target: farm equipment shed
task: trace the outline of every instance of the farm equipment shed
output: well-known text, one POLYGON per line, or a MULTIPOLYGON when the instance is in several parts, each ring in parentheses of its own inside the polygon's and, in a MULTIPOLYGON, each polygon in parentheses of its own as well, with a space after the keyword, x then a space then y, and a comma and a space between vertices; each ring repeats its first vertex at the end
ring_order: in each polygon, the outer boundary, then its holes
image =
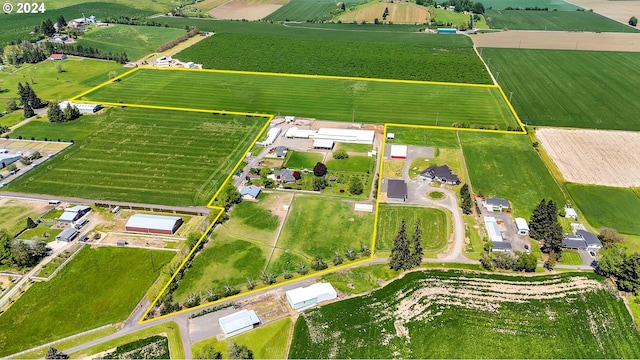
POLYGON ((137 214, 130 217, 126 224, 125 229, 127 231, 160 234, 167 234, 169 235, 174 234, 183 223, 182 218, 174 216, 163 216, 144 214, 137 214))
POLYGON ((286 294, 286 298, 294 310, 302 311, 303 310, 316 305, 321 302, 337 298, 337 292, 330 283, 320 282, 321 283, 316 283, 307 287, 302 287, 287 291, 286 294))
POLYGON ((250 330, 259 325, 260 321, 257 315, 254 310, 243 310, 227 316, 221 317, 219 321, 220 326, 225 336, 228 337, 236 335, 250 330))

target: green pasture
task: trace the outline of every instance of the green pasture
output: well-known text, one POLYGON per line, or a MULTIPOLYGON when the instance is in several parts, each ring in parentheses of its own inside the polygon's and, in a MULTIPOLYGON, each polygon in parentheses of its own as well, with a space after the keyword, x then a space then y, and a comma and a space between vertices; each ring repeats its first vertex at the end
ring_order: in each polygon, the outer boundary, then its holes
POLYGON ((394 144, 414 145, 418 146, 431 147, 458 148, 457 132, 449 130, 433 129, 409 127, 387 126, 387 135, 393 133, 395 138, 386 140, 387 143, 394 144))
MULTIPOLYGON (((24 119, 24 115, 23 111, 19 110, 14 112, 13 112, 6 115, 0 118, 0 126, 6 126, 11 127, 17 124, 23 120, 24 119)), ((4 99, 4 104, 0 104, 0 108, 5 109, 6 109, 6 102, 10 100, 4 99)))
POLYGON ((640 65, 640 53, 623 52, 552 50, 507 49, 482 48, 481 53, 508 97, 512 91, 512 103, 522 122, 532 125, 560 126, 586 128, 629 130, 640 130, 640 121, 637 115, 640 110, 640 103, 636 101, 640 96, 640 88, 628 79, 640 65), (600 71, 606 67, 609 71, 600 71))
POLYGON ((346 159, 334 159, 330 156, 330 160, 326 161, 326 165, 329 171, 355 172, 366 173, 370 172, 372 168, 375 158, 370 157, 366 156, 355 156, 353 155, 346 159))
MULTIPOLYGON (((461 35, 416 34, 396 33, 395 39, 387 34, 383 37, 375 33, 370 33, 370 42, 357 39, 350 40, 348 36, 332 38, 294 38, 282 35, 227 33, 223 32, 203 40, 175 55, 181 60, 202 63, 205 68, 217 69, 321 75, 348 76, 356 77, 419 80, 463 83, 492 84, 491 80, 484 66, 471 47, 470 40, 444 41, 439 37, 450 36, 456 37, 461 35), (417 41, 403 43, 402 38, 408 35, 418 36, 417 41), (258 56, 249 56, 245 54, 261 54, 258 56), (266 57, 271 61, 263 61, 266 57)), ((316 32, 332 33, 340 31, 326 31, 316 30, 316 32)))
POLYGON ((629 26, 590 11, 537 11, 515 10, 487 10, 485 14, 489 27, 494 29, 527 30, 564 31, 609 32, 639 32, 636 28, 629 26))
POLYGON ((264 74, 230 73, 141 69, 129 75, 120 81, 111 83, 83 97, 88 100, 124 103, 197 108, 201 109, 269 113, 289 113, 297 116, 342 121, 360 121, 372 123, 395 122, 409 124, 438 125, 446 126, 458 122, 480 125, 495 125, 502 129, 517 126, 515 119, 497 88, 417 83, 389 82, 283 76, 264 74), (172 91, 158 91, 158 89, 172 89, 172 91), (395 106, 388 106, 391 101, 395 106))
MULTIPOLYGON (((71 56, 62 61, 47 60, 36 64, 25 64, 19 68, 8 67, 0 71, 0 110, 5 111, 7 101, 12 99, 18 101, 17 87, 19 81, 24 85, 28 82, 40 98, 46 100, 53 100, 60 101, 65 100, 80 92, 87 90, 109 79, 108 75, 112 70, 119 74, 125 70, 122 65, 109 61, 86 59, 71 56), (62 72, 58 72, 57 66, 61 67, 62 72)), ((22 110, 17 110, 20 115, 16 122, 22 121, 22 110)), ((9 119, 3 116, 0 120, 0 124, 9 119)))
POLYGON ((363 32, 395 32, 416 33, 425 27, 421 24, 417 25, 413 24, 375 24, 369 23, 365 24, 359 23, 356 24, 352 23, 341 23, 328 22, 324 23, 288 23, 287 28, 317 29, 321 30, 326 29, 339 30, 343 31, 350 30, 357 30, 363 32))
POLYGON ((370 244, 372 237, 374 214, 354 212, 354 203, 315 196, 296 196, 293 201, 283 229, 278 241, 278 247, 305 254, 310 259, 320 256, 327 262, 332 261, 335 250, 343 254, 345 250, 350 245, 357 251, 360 247, 360 243, 370 244))
POLYGON ((507 7, 518 8, 534 7, 547 8, 551 11, 556 8, 559 11, 574 11, 579 7, 562 0, 483 0, 483 4, 486 10, 492 8, 497 10, 501 10, 507 7))
POLYGON ((543 199, 552 199, 561 207, 565 202, 564 196, 547 168, 534 149, 527 136, 513 136, 497 134, 460 132, 459 134, 473 190, 476 194, 482 194, 488 197, 495 196, 508 199, 514 208, 514 216, 529 218, 535 206, 543 199))
MULTIPOLYGON (((428 159, 426 158, 414 158, 409 167, 408 174, 411 180, 417 179, 419 174, 430 166, 438 166, 447 165, 461 180, 461 184, 466 182, 467 177, 465 168, 463 162, 463 155, 459 148, 439 148, 433 150, 436 154, 435 158, 428 159)), ((448 185, 456 190, 459 186, 448 185)))
POLYGON ((213 358, 215 352, 221 352, 224 359, 228 359, 228 349, 232 342, 242 345, 246 345, 248 349, 252 350, 256 359, 283 359, 285 357, 289 343, 289 336, 291 332, 292 324, 291 318, 287 317, 258 327, 252 330, 224 340, 218 340, 214 337, 198 342, 192 345, 192 351, 195 359, 201 359, 213 358))
POLYGON ((568 287, 542 299, 523 291, 533 286, 544 292, 550 281, 568 286, 574 276, 578 281, 605 281, 593 273, 565 273, 560 275, 525 277, 450 271, 432 270, 412 272, 378 290, 364 296, 351 298, 306 311, 296 321, 289 357, 293 359, 311 358, 476 358, 480 354, 487 358, 634 358, 640 356, 640 336, 621 298, 605 286, 576 291, 568 287))
POLYGON ((103 114, 95 116, 83 116, 77 121, 61 124, 42 122, 32 122, 17 130, 14 135, 39 139, 45 133, 64 140, 75 139, 75 144, 63 153, 48 161, 46 166, 41 166, 11 183, 3 189, 53 195, 67 195, 71 192, 79 196, 92 199, 121 200, 142 203, 180 205, 202 205, 208 202, 249 147, 262 128, 265 118, 213 115, 206 113, 200 113, 134 108, 106 110, 103 114))
POLYGON ((238 289, 245 285, 247 277, 258 280, 266 264, 269 249, 259 242, 246 240, 239 240, 230 235, 222 227, 216 229, 209 242, 195 258, 191 266, 185 274, 173 296, 176 301, 182 302, 192 293, 202 293, 205 297, 208 289, 212 289, 220 294, 226 284, 238 289))
POLYGON ((289 150, 287 154, 286 160, 283 164, 284 167, 292 169, 296 169, 300 170, 305 169, 313 169, 317 162, 322 162, 323 158, 323 154, 315 152, 305 152, 289 150))
MULTIPOLYGON (((56 349, 64 352, 64 350, 86 343, 92 340, 98 339, 112 334, 117 331, 116 327, 112 325, 103 329, 82 335, 74 337, 70 339, 56 343, 56 349)), ((13 359, 25 359, 27 360, 40 358, 44 358, 49 347, 42 347, 36 350, 27 352, 19 356, 13 357, 13 359)))
MULTIPOLYGON (((296 21, 305 22, 309 21, 316 22, 330 20, 334 17, 331 13, 332 10, 338 9, 337 3, 332 0, 292 0, 271 14, 264 18, 265 20, 286 21, 296 21)), ((349 6, 357 3, 357 0, 345 1, 345 5, 349 6)))
POLYGON ((475 217, 471 215, 463 215, 465 224, 465 237, 469 239, 469 243, 466 247, 465 252, 465 256, 471 259, 479 260, 484 249, 484 242, 479 232, 479 226, 476 221, 475 217))
POLYGON ((632 189, 567 183, 566 188, 578 209, 585 217, 589 224, 596 228, 606 227, 613 228, 620 232, 625 234, 640 235, 640 200, 638 193, 632 189))
POLYGON ((387 281, 396 277, 401 273, 398 271, 390 270, 388 264, 375 264, 377 265, 362 266, 330 273, 322 276, 322 280, 329 282, 340 292, 352 294, 359 294, 380 287, 379 280, 387 281), (353 286, 348 286, 350 284, 353 286))
POLYGON ((55 240, 55 237, 63 231, 60 229, 55 229, 49 228, 50 224, 41 223, 35 228, 26 230, 22 233, 19 238, 26 240, 41 240, 49 242, 55 240), (45 234, 49 235, 45 238, 45 234))
POLYGON ((392 250, 394 239, 397 236, 402 220, 405 220, 409 239, 413 236, 415 225, 418 219, 421 221, 422 237, 422 246, 425 253, 425 257, 435 257, 434 255, 444 250, 451 234, 452 225, 449 213, 439 209, 431 208, 408 206, 399 206, 383 204, 379 205, 378 224, 376 247, 377 250, 392 250))
POLYGON ((0 316, 0 328, 4 329, 0 335, 0 355, 3 356, 100 326, 125 320, 158 276, 164 264, 168 263, 175 254, 171 252, 139 249, 124 249, 112 247, 103 247, 96 249, 86 247, 63 269, 51 281, 36 283, 0 316))
POLYGON ((300 263, 304 263, 306 266, 310 266, 310 260, 306 255, 299 252, 295 252, 289 249, 275 248, 271 258, 267 266, 267 270, 272 273, 279 275, 283 274, 284 270, 294 273, 298 272, 300 263))
POLYGON ((14 236, 27 227, 27 218, 30 217, 34 220, 43 213, 38 211, 37 204, 32 202, 9 199, 0 206, 0 230, 5 229, 12 236, 14 236))
POLYGON ((349 153, 366 153, 372 150, 372 145, 366 144, 362 144, 344 143, 340 143, 336 144, 336 149, 347 151, 349 153))
POLYGON ((137 26, 113 24, 106 27, 98 27, 88 31, 78 40, 78 44, 87 47, 94 47, 106 52, 119 53, 126 53, 130 61, 134 61, 142 58, 146 55, 155 52, 159 46, 176 38, 186 33, 186 30, 182 29, 169 28, 152 26, 137 26))

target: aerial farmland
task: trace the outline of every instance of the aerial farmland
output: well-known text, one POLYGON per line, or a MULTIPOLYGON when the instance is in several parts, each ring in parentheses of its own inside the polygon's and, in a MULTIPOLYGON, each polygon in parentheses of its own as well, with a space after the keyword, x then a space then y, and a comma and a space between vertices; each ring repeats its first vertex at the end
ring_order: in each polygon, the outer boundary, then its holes
POLYGON ((586 0, 595 10, 561 0, 413 1, 400 3, 311 0, 192 1, 74 2, 64 0, 27 19, 6 6, 0 28, 3 53, 0 63, 0 304, 0 356, 9 358, 118 357, 191 359, 206 358, 638 358, 640 281, 633 269, 640 265, 639 195, 635 73, 640 40, 633 6, 586 0))

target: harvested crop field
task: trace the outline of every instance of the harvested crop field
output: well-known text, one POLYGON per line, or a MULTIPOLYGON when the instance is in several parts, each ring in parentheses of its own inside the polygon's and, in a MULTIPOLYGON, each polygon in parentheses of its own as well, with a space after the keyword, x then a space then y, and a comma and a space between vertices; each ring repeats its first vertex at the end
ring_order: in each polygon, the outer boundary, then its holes
POLYGON ((480 354, 487 358, 550 358, 639 357, 640 351, 637 346, 640 336, 622 300, 606 288, 600 277, 594 274, 570 274, 529 277, 463 273, 455 271, 421 271, 413 272, 366 296, 344 300, 305 312, 296 323, 289 358, 473 358, 480 354))
POLYGON ((287 0, 246 1, 238 0, 232 0, 221 5, 208 12, 209 14, 219 19, 236 19, 259 20, 274 12, 288 2, 287 0))
POLYGON ((640 133, 623 131, 586 130, 577 130, 546 128, 542 128, 536 131, 536 136, 547 153, 561 172, 565 180, 574 183, 621 187, 635 187, 640 186, 640 133))
POLYGON ((514 48, 543 49, 574 50, 622 51, 640 52, 640 33, 602 33, 580 32, 553 32, 551 37, 549 32, 543 31, 526 31, 512 30, 507 31, 478 34, 471 36, 476 47, 514 48))
POLYGON ((382 21, 382 15, 386 7, 390 11, 385 21, 390 21, 394 23, 421 23, 425 22, 428 15, 427 8, 411 3, 384 3, 380 2, 364 6, 352 12, 350 12, 340 16, 340 20, 344 22, 349 22, 353 21, 362 22, 362 21, 373 22, 376 18, 382 21))
POLYGON ((618 0, 619 1, 603 0, 571 0, 572 3, 587 9, 591 9, 595 12, 626 24, 630 17, 634 15, 637 17, 640 16, 640 1, 618 0))

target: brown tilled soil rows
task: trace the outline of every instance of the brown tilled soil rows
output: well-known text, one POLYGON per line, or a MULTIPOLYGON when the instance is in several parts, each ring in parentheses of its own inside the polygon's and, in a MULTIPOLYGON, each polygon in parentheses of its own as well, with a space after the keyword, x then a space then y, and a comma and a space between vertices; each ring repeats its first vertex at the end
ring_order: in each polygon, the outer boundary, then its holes
POLYGON ((640 133, 636 132, 593 130, 578 130, 546 128, 536 130, 536 136, 540 143, 562 174, 566 181, 577 183, 621 187, 640 187, 640 133))
POLYGON ((640 17, 640 0, 635 0, 631 1, 627 0, 620 1, 602 0, 569 0, 568 2, 581 7, 592 10, 597 13, 618 21, 626 24, 632 15, 633 16, 640 17))
POLYGON ((236 19, 259 20, 278 10, 283 4, 286 4, 286 0, 248 1, 232 0, 210 11, 209 14, 220 19, 236 19))
POLYGON ((506 31, 471 35, 475 47, 516 48, 541 49, 578 50, 617 51, 640 52, 640 33, 604 33, 544 31, 521 31, 513 30, 506 31))

